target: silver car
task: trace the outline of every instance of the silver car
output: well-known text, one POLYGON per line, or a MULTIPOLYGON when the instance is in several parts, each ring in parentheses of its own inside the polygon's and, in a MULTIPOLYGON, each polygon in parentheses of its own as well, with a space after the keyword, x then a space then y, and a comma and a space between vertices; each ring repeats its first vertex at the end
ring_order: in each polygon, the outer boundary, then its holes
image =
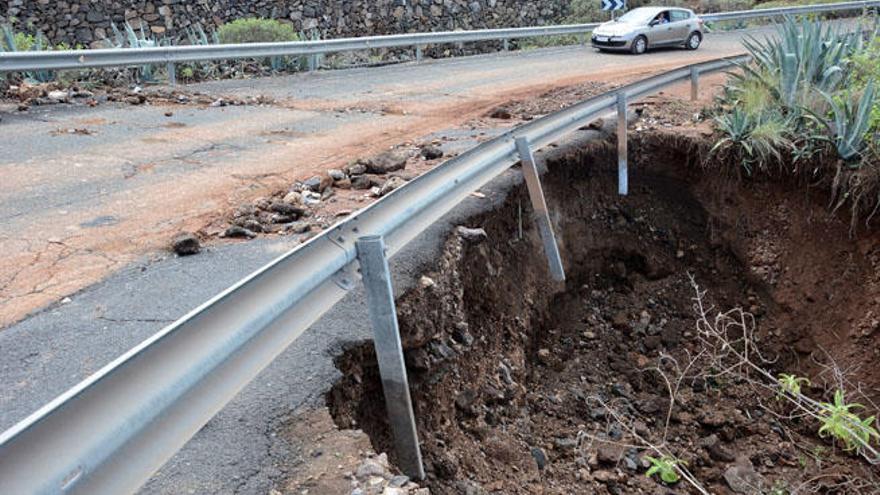
POLYGON ((660 7, 644 7, 631 10, 617 19, 600 25, 592 32, 591 45, 600 50, 610 50, 629 51, 635 54, 642 54, 650 48, 665 46, 680 46, 692 50, 699 48, 703 38, 703 21, 689 9, 660 7))

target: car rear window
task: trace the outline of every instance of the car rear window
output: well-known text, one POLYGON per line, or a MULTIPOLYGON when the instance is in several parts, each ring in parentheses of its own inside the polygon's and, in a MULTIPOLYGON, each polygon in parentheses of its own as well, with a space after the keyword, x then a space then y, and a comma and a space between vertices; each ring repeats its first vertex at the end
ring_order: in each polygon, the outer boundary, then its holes
POLYGON ((685 20, 691 17, 690 13, 686 11, 678 10, 671 10, 671 22, 681 21, 685 20))

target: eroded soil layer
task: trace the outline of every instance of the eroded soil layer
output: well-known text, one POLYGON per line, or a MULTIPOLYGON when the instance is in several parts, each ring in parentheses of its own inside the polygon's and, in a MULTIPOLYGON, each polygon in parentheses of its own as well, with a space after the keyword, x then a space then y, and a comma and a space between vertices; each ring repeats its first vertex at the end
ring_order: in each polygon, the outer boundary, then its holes
MULTIPOLYGON (((843 373, 846 387, 874 412, 878 393, 878 260, 880 249, 872 232, 849 236, 849 223, 830 214, 820 198, 810 198, 802 186, 726 182, 701 174, 696 157, 701 142, 663 134, 643 134, 632 143, 633 169, 631 196, 617 197, 612 147, 604 146, 556 154, 543 180, 567 273, 565 285, 550 280, 524 188, 512 191, 502 208, 471 220, 467 226, 486 229, 486 239, 452 235, 438 264, 430 268, 420 286, 400 297, 398 309, 413 399, 432 494, 527 493, 686 493, 694 490, 683 481, 669 487, 645 476, 647 444, 661 445, 686 463, 700 484, 713 493, 788 493, 793 492, 874 493, 880 485, 870 464, 817 435, 818 423, 808 418, 791 419, 785 406, 738 379, 691 376, 682 381, 672 404, 664 378, 679 376, 671 358, 682 367, 699 351, 690 275, 707 293, 705 302, 720 310, 739 306, 755 315, 760 351, 775 358, 770 371, 796 373, 812 378, 804 393, 825 401, 840 383, 830 364, 843 373)), ((392 452, 375 357, 370 342, 349 350, 336 361, 344 376, 327 397, 336 424, 366 431, 378 451, 392 452)))

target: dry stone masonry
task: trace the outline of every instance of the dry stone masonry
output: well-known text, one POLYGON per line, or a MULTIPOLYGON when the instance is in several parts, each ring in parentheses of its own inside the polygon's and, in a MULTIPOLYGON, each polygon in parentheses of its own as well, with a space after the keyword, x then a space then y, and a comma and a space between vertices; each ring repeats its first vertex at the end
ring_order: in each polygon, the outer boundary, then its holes
POLYGON ((126 20, 137 29, 142 28, 160 38, 165 37, 176 40, 185 38, 187 27, 199 24, 209 30, 225 22, 244 17, 274 18, 290 23, 299 31, 319 30, 323 38, 332 38, 429 31, 510 27, 542 25, 560 21, 567 14, 569 2, 564 0, 248 0, 127 0, 6 0, 0 4, 0 23, 14 21, 18 29, 43 32, 53 43, 67 42, 91 46, 111 33, 111 21, 121 26, 126 20))

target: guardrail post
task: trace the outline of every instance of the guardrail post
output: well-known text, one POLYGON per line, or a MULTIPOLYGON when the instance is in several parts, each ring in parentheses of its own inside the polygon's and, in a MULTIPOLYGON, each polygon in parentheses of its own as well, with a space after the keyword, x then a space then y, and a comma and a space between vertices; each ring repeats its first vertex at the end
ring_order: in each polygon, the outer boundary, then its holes
POLYGON ((169 84, 172 85, 177 85, 176 74, 176 68, 174 62, 169 62, 166 64, 166 68, 169 84))
POLYGON ((422 45, 416 45, 415 50, 416 61, 421 63, 423 56, 422 45))
POLYGON ((621 92, 617 94, 617 103, 618 125, 617 135, 618 143, 618 167, 619 189, 619 195, 628 195, 628 189, 627 136, 627 99, 625 93, 621 92))
POLYGON ((398 325, 390 272, 385 254, 385 245, 382 236, 365 236, 358 239, 356 243, 357 254, 364 283, 370 318, 374 334, 374 344, 380 371, 388 415, 393 435, 398 461, 403 472, 411 478, 418 480, 424 479, 424 471, 409 389, 398 325))
POLYGON ((506 38, 502 40, 503 46, 502 48, 504 52, 510 51, 509 50, 509 39, 506 38))
POLYGON ((587 33, 582 33, 580 36, 580 42, 583 47, 586 47, 588 44, 587 39, 589 38, 588 37, 587 33))
POLYGON ((308 57, 308 68, 309 72, 313 72, 313 71, 317 70, 318 62, 318 56, 317 54, 313 54, 308 57))
POLYGON ((529 193, 540 235, 542 239, 544 250, 547 257, 550 271, 554 280, 561 281, 565 280, 564 270, 559 253, 547 206, 543 192, 537 167, 527 138, 520 137, 515 140, 516 147, 521 159, 523 173, 529 193))
POLYGON ((691 101, 697 101, 699 97, 699 70, 695 67, 690 68, 691 93, 691 101))

